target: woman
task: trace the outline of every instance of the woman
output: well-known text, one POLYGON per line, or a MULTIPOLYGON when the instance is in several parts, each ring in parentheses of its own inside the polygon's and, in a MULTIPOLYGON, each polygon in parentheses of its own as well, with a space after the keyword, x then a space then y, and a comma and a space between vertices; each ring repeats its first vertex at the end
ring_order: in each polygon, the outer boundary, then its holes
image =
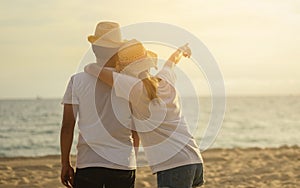
POLYGON ((116 72, 108 69, 101 69, 97 64, 90 64, 85 67, 85 71, 90 74, 97 77, 108 85, 112 86, 117 96, 127 99, 129 101, 135 128, 138 133, 148 161, 153 173, 157 173, 157 179, 158 187, 187 188, 199 186, 203 185, 203 161, 197 145, 193 137, 190 133, 186 122, 181 112, 178 94, 174 86, 176 78, 174 71, 175 64, 179 62, 182 56, 190 58, 191 52, 190 48, 186 45, 180 48, 173 53, 158 74, 153 77, 150 73, 150 68, 156 67, 157 61, 157 55, 154 53, 145 49, 143 45, 137 40, 130 40, 120 48, 117 55, 119 60, 116 63, 116 72))

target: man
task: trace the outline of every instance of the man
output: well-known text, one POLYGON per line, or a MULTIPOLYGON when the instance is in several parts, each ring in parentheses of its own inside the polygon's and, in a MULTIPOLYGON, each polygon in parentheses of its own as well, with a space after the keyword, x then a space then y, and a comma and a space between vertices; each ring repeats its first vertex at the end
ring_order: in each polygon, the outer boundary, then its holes
MULTIPOLYGON (((72 76, 70 80, 63 99, 64 111, 61 132, 61 162, 62 166, 61 173, 61 181, 66 187, 85 188, 97 188, 105 186, 105 188, 133 188, 135 179, 135 156, 133 144, 137 147, 139 142, 136 133, 130 130, 131 123, 130 114, 126 113, 127 111, 120 113, 120 111, 127 102, 112 96, 114 95, 109 86, 84 72, 82 72, 72 76), (69 159, 73 136, 74 129, 77 117, 78 113, 78 120, 79 134, 77 148, 77 152, 76 171, 75 175, 69 159), (114 98, 114 105, 118 105, 119 113, 116 117, 111 98, 114 98)), ((116 53, 121 45, 121 33, 118 24, 113 22, 99 22, 95 31, 95 35, 87 37, 91 44, 98 64, 103 67, 114 67, 117 59, 116 53)))

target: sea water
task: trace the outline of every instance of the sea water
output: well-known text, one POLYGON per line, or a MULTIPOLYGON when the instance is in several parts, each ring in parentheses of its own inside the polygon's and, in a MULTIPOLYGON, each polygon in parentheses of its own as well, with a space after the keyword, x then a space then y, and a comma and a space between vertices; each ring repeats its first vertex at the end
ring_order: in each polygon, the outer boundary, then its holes
MULTIPOLYGON (((210 144, 212 148, 253 147, 276 147, 284 145, 300 145, 300 96, 273 97, 230 97, 226 99, 226 111, 224 120, 221 128, 214 143, 210 144)), ((35 100, 0 100, 0 157, 27 156, 32 156, 55 155, 60 154, 59 137, 62 118, 63 107, 60 103, 60 99, 39 99, 35 100)), ((208 124, 211 112, 211 98, 206 97, 196 98, 186 97, 182 99, 183 113, 185 115, 189 125, 196 125, 196 129, 192 128, 192 133, 199 143, 203 137, 208 124)), ((75 146, 77 141, 78 130, 76 129, 74 138, 74 142, 71 153, 76 154, 75 146)))

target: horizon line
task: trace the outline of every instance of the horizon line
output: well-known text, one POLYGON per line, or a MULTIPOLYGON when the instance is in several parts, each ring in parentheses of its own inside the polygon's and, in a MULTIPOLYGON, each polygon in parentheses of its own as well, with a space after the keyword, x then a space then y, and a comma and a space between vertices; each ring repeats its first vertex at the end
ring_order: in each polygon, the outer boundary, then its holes
MULTIPOLYGON (((300 97, 300 93, 296 94, 233 94, 225 95, 225 98, 244 97, 300 97)), ((0 97, 1 102, 2 101, 7 100, 56 100, 64 98, 62 97, 46 97, 38 96, 36 97, 0 97)), ((198 97, 203 98, 209 98, 213 96, 209 95, 198 95, 198 97)), ((196 96, 186 95, 181 96, 184 97, 194 97, 196 96)))

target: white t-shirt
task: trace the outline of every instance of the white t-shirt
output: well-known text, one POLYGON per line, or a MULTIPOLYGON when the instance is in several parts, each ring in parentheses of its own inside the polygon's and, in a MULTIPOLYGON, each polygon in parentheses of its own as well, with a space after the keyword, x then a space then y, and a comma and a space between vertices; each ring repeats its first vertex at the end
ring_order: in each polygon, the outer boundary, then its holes
POLYGON ((109 86, 86 73, 82 72, 74 75, 71 77, 62 102, 64 104, 75 104, 79 105, 78 123, 79 131, 79 135, 77 147, 77 168, 94 167, 103 167, 115 169, 121 169, 128 170, 136 168, 135 157, 131 128, 132 121, 130 111, 125 107, 128 107, 128 102, 121 98, 116 97, 109 86), (117 106, 112 106, 112 99, 117 106))
POLYGON ((199 148, 189 130, 187 123, 182 114, 178 94, 174 85, 176 80, 176 76, 173 69, 166 66, 155 76, 161 79, 157 90, 157 94, 160 100, 153 100, 151 103, 141 80, 127 75, 117 73, 113 73, 114 85, 114 90, 117 96, 127 99, 132 104, 133 117, 135 128, 139 135, 148 161, 152 169, 153 173, 185 165, 192 164, 201 163, 203 162, 199 148))

